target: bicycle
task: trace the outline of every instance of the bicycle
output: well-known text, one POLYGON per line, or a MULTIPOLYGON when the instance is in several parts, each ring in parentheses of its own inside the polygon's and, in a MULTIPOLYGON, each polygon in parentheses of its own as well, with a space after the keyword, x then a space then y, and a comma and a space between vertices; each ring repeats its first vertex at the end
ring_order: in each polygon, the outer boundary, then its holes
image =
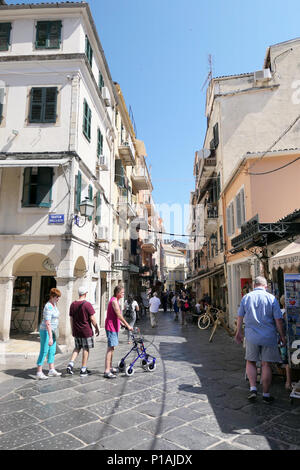
POLYGON ((203 330, 208 329, 210 325, 215 323, 217 316, 220 311, 220 310, 210 305, 208 305, 206 310, 205 313, 200 315, 198 319, 198 328, 203 330))

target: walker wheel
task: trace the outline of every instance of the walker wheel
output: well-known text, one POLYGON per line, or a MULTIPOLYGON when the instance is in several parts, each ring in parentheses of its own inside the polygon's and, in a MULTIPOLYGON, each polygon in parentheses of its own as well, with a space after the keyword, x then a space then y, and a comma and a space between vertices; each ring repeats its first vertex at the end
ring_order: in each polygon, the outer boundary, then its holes
POLYGON ((134 368, 133 368, 130 366, 128 366, 125 371, 126 376, 131 377, 129 376, 133 376, 134 372, 134 368))
POLYGON ((123 372, 126 366, 126 365, 125 361, 123 361, 121 360, 118 366, 119 370, 122 372, 123 372))
POLYGON ((153 372, 156 368, 156 362, 155 361, 151 362, 151 363, 147 365, 147 369, 149 372, 153 372))
POLYGON ((148 363, 149 362, 145 359, 142 359, 141 362, 141 366, 143 369, 147 369, 148 363))

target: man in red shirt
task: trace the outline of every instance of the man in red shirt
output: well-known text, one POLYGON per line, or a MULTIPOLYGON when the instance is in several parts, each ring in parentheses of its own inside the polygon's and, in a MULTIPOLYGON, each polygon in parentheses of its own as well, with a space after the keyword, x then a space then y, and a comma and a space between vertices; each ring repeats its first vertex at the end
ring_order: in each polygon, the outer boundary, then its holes
POLYGON ((71 303, 70 310, 70 318, 72 334, 75 341, 75 347, 70 361, 67 367, 67 373, 73 375, 73 371, 74 363, 82 348, 82 365, 80 373, 80 377, 84 377, 90 375, 91 371, 87 369, 87 363, 89 355, 89 350, 94 347, 94 335, 92 327, 93 324, 97 337, 99 334, 99 329, 95 317, 95 312, 93 306, 86 299, 88 290, 84 285, 78 288, 79 300, 71 303))

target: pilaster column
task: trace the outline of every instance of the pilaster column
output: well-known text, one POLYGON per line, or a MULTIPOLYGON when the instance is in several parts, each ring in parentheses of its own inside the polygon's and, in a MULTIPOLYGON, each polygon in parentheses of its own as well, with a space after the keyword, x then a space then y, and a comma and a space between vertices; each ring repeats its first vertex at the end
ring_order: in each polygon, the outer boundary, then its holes
POLYGON ((0 341, 8 341, 10 336, 10 329, 12 308, 13 290, 14 282, 16 278, 13 275, 8 277, 0 277, 0 297, 1 301, 0 318, 0 341))
POLYGON ((59 322, 59 334, 58 343, 69 346, 73 343, 70 324, 69 313, 70 306, 73 300, 73 286, 75 279, 74 277, 55 277, 57 283, 56 288, 60 290, 61 294, 60 299, 58 303, 58 309, 60 313, 59 322))

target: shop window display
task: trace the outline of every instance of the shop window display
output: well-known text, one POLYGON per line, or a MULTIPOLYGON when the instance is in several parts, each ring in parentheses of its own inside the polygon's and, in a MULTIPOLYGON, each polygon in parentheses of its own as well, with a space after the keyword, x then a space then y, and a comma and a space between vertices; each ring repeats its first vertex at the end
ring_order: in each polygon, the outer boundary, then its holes
POLYGON ((26 307, 30 306, 31 293, 32 277, 27 277, 21 276, 23 277, 17 277, 15 281, 13 293, 13 306, 17 307, 21 307, 22 306, 26 307))

